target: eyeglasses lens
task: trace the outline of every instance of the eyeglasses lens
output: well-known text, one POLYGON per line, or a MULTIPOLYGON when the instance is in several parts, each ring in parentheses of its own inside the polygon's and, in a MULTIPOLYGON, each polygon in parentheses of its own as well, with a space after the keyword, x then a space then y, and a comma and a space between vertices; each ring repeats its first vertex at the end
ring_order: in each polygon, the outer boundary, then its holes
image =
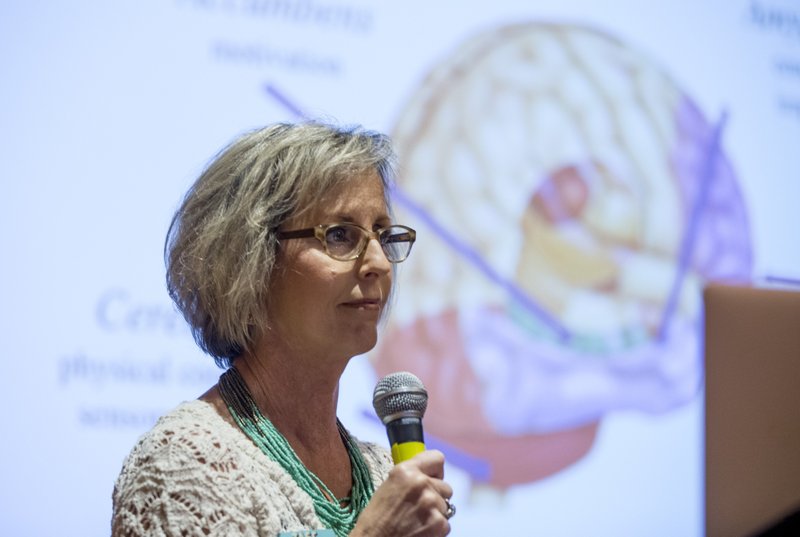
POLYGON ((325 236, 326 244, 329 254, 335 257, 346 259, 352 256, 358 250, 362 236, 362 231, 355 226, 339 225, 329 227, 326 231, 325 236))
POLYGON ((396 226, 391 226, 383 231, 380 238, 381 245, 389 261, 396 262, 404 260, 407 256, 410 250, 412 243, 409 232, 404 228, 396 226))

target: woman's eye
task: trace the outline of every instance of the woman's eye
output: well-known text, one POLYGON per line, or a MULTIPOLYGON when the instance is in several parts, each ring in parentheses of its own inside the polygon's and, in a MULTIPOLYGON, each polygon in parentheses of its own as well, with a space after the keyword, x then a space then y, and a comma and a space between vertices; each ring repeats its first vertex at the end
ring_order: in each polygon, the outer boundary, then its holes
POLYGON ((326 235, 326 240, 330 243, 345 243, 352 242, 352 237, 353 233, 343 226, 337 226, 328 229, 326 235))

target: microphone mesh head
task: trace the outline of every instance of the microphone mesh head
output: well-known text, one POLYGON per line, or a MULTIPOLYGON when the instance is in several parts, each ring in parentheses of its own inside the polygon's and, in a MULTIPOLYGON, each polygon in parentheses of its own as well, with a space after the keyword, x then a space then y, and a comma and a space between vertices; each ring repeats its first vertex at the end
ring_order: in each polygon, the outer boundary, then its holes
POLYGON ((379 418, 386 424, 398 417, 408 416, 422 418, 427 407, 428 395, 424 386, 418 377, 408 372, 396 372, 388 375, 377 382, 373 395, 373 406, 379 418))

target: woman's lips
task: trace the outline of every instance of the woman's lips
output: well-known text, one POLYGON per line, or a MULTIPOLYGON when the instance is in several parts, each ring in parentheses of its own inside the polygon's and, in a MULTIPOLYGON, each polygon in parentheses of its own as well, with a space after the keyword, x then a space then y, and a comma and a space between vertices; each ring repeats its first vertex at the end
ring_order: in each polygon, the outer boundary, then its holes
POLYGON ((376 299, 361 299, 343 303, 342 305, 346 307, 351 308, 369 310, 380 310, 381 306, 380 300, 376 299))

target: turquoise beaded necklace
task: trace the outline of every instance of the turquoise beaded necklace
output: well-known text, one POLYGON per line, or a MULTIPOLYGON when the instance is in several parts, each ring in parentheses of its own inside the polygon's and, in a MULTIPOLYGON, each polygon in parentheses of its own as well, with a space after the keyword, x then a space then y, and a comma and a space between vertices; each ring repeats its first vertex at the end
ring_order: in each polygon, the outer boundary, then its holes
POLYGON ((322 523, 340 537, 346 537, 352 530, 359 515, 370 499, 374 491, 368 468, 356 443, 337 418, 337 425, 341 436, 349 455, 352 471, 352 488, 350 497, 338 500, 321 479, 305 467, 284 436, 279 432, 268 418, 261 413, 239 372, 235 367, 230 367, 219 379, 219 391, 237 425, 268 457, 278 463, 312 499, 316 514, 322 523))

